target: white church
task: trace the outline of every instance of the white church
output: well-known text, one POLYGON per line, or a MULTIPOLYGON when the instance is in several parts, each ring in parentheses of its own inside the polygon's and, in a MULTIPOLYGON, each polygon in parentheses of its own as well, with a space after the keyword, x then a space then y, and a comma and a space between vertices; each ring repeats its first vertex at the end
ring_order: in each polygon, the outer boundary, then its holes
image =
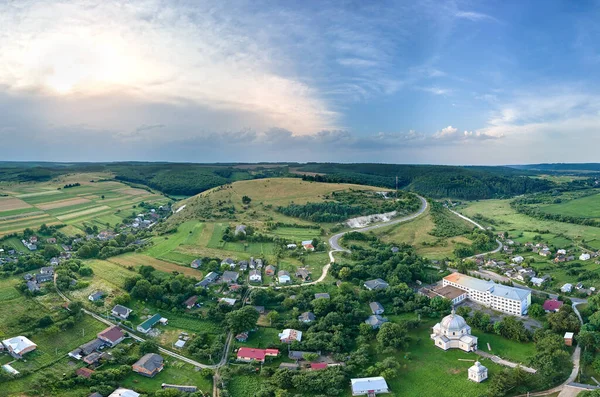
POLYGON ((479 383, 487 379, 488 377, 488 369, 477 361, 473 366, 468 369, 468 379, 475 382, 479 383))
POLYGON ((431 335, 431 339, 433 339, 436 346, 444 350, 453 349, 460 349, 466 352, 473 352, 477 350, 477 346, 478 340, 476 336, 471 335, 471 327, 467 324, 462 316, 456 314, 453 307, 451 314, 443 318, 441 322, 436 324, 433 328, 433 332, 431 335))

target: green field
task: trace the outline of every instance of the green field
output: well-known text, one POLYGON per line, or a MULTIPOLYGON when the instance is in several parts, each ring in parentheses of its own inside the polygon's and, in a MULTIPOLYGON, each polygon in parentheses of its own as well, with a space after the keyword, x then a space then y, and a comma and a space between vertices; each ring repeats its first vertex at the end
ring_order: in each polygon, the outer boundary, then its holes
POLYGON ((107 178, 111 175, 83 174, 75 174, 62 176, 49 182, 35 183, 3 184, 0 188, 0 193, 8 196, 0 201, 0 236, 21 231, 27 227, 35 229, 42 225, 67 224, 80 229, 89 224, 104 228, 108 225, 113 226, 122 222, 124 216, 129 215, 135 210, 134 206, 142 201, 159 203, 167 201, 163 196, 143 190, 132 188, 125 184, 116 181, 110 182, 93 183, 89 180, 107 178), (80 183, 81 186, 64 189, 64 184, 80 183))
POLYGON ((121 382, 122 387, 130 388, 142 393, 152 393, 160 389, 163 383, 182 385, 191 385, 196 386, 200 389, 198 390, 208 394, 212 393, 212 379, 208 379, 203 377, 195 370, 193 366, 165 357, 165 365, 163 370, 153 378, 147 378, 133 372, 121 382))
POLYGON ((540 207, 543 212, 582 218, 600 218, 600 194, 596 194, 556 204, 553 204, 540 207))

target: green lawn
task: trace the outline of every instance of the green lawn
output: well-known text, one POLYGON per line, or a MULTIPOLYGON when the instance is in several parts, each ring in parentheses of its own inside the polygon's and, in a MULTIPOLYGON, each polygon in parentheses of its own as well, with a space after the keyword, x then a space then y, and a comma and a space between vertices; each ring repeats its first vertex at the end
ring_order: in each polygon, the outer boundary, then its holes
POLYGON ((130 388, 142 393, 153 393, 161 388, 162 383, 197 386, 199 390, 210 395, 212 392, 212 378, 208 379, 200 376, 199 372, 195 371, 194 367, 171 358, 165 355, 165 365, 163 370, 153 378, 148 378, 133 372, 121 382, 122 387, 130 388))
POLYGON ((567 201, 562 203, 549 205, 541 207, 543 212, 583 218, 600 218, 600 194, 592 195, 567 201))
POLYGON ((228 385, 228 389, 231 397, 242 397, 253 396, 260 390, 262 379, 257 375, 254 376, 250 375, 237 375, 233 377, 228 385))
POLYGON ((270 231, 269 234, 283 238, 298 242, 304 240, 311 240, 320 236, 320 230, 318 229, 307 228, 289 227, 279 227, 274 230, 270 231))
POLYGON ((193 244, 198 238, 204 225, 201 223, 194 221, 187 221, 178 226, 176 233, 165 236, 157 237, 152 240, 154 245, 144 252, 148 255, 157 258, 166 255, 174 250, 181 245, 188 244, 193 244))
POLYGON ((478 348, 483 351, 493 354, 511 361, 527 365, 528 359, 535 354, 535 347, 533 343, 524 343, 512 341, 497 335, 482 332, 476 329, 471 332, 478 337, 478 348), (487 345, 489 343, 492 351, 489 351, 487 345))

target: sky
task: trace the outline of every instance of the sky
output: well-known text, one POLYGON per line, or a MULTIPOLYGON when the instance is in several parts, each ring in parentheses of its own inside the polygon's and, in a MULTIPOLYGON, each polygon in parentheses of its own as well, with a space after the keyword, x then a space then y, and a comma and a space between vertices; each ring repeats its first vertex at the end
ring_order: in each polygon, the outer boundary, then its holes
POLYGON ((242 162, 293 161, 455 164, 520 164, 546 162, 598 162, 600 139, 600 1, 540 0, 471 1, 467 0, 372 1, 152 0, 0 0, 0 136, 3 160, 44 161, 105 161, 242 162))

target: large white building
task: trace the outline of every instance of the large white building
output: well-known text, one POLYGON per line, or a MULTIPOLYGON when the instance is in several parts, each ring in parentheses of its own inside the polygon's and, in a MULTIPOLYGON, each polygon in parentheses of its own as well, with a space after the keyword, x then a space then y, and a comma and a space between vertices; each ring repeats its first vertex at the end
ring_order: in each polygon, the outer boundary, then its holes
POLYGON ((456 314, 453 307, 451 314, 443 318, 441 322, 436 324, 433 328, 433 332, 431 335, 431 339, 433 339, 436 347, 446 350, 451 349, 460 349, 467 352, 477 351, 478 338, 472 335, 471 334, 471 329, 462 316, 456 314))
POLYGON ((489 281, 479 279, 458 273, 454 273, 443 278, 443 286, 451 286, 466 291, 469 299, 498 311, 517 316, 525 315, 531 303, 531 292, 524 289, 506 286, 489 281))
POLYGON ((351 379, 351 383, 352 393, 353 396, 360 396, 362 395, 373 396, 377 394, 388 393, 390 392, 387 383, 383 377, 372 377, 368 378, 359 378, 351 379))

